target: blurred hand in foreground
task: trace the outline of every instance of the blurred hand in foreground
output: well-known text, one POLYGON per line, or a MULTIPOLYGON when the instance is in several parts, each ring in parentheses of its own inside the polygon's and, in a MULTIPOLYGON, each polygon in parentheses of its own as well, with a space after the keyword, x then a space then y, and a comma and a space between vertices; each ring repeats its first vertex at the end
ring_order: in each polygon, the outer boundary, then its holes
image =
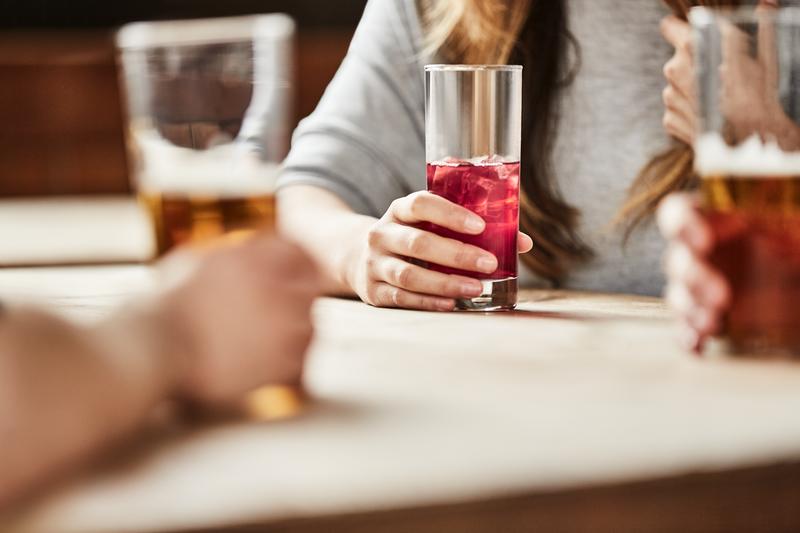
POLYGON ((320 291, 315 266, 297 246, 275 239, 257 239, 243 245, 214 251, 199 260, 196 267, 183 284, 164 295, 158 305, 164 323, 169 326, 161 335, 178 335, 177 341, 183 361, 177 386, 180 394, 193 400, 212 403, 234 400, 249 390, 265 384, 300 384, 304 355, 312 337, 311 304, 320 291))
POLYGON ((668 303, 680 318, 686 329, 684 342, 689 349, 699 352, 708 338, 721 332, 724 314, 731 304, 731 290, 723 274, 714 268, 709 259, 715 243, 714 234, 710 225, 698 208, 694 197, 681 193, 669 196, 662 202, 658 214, 658 220, 662 233, 669 243, 665 264, 668 281, 666 296, 668 303))
POLYGON ((317 274, 309 259, 292 245, 269 238, 258 238, 248 243, 220 248, 198 258, 183 254, 180 262, 189 269, 174 287, 145 301, 135 303, 91 329, 84 329, 37 309, 9 309, 0 318, 0 473, 0 508, 49 479, 93 458, 97 452, 145 424, 159 405, 175 397, 206 405, 225 405, 242 397, 248 391, 266 384, 299 384, 306 349, 312 336, 310 308, 318 289, 317 274))

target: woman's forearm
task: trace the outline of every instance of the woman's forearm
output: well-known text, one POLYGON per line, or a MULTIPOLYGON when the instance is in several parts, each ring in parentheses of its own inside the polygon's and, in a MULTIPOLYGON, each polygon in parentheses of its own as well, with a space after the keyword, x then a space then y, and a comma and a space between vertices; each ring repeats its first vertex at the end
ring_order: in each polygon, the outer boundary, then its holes
POLYGON ((355 294, 353 287, 354 270, 358 264, 358 258, 366 242, 369 231, 375 223, 376 219, 354 213, 343 201, 328 191, 312 186, 290 186, 280 192, 279 226, 283 235, 299 244, 314 258, 322 272, 324 292, 331 295, 350 296, 355 294))
POLYGON ((148 316, 134 312, 119 315, 90 331, 75 326, 53 316, 37 311, 24 310, 9 313, 0 324, 0 472, 0 506, 48 478, 86 461, 108 444, 132 431, 148 417, 156 405, 171 394, 182 362, 172 358, 163 336, 154 330, 158 323, 148 316))

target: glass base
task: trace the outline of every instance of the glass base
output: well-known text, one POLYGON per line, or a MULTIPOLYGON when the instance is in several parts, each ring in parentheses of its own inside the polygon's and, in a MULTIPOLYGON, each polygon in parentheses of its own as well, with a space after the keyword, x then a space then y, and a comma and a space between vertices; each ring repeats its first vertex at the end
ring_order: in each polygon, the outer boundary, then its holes
POLYGON ((470 299, 462 299, 456 301, 456 309, 463 311, 485 312, 513 310, 517 306, 518 288, 517 278, 507 278, 500 280, 482 280, 483 288, 483 292, 480 296, 470 299))

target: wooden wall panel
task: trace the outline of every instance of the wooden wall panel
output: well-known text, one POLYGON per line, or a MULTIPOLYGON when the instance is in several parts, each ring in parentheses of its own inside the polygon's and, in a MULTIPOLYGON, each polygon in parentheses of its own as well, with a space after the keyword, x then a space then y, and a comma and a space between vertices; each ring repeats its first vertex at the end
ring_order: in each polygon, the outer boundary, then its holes
POLYGON ((70 194, 124 192, 128 190, 118 86, 111 38, 108 32, 75 33, 71 32, 42 33, 5 33, 0 40, 0 172, 0 195, 70 194))
MULTIPOLYGON (((0 196, 18 196, 125 193, 129 191, 120 99, 111 33, 107 31, 65 31, 40 32, 4 32, 0 38, 0 196)), ((297 43, 297 86, 295 100, 297 120, 312 111, 345 55, 353 29, 344 29, 300 31, 297 43)))

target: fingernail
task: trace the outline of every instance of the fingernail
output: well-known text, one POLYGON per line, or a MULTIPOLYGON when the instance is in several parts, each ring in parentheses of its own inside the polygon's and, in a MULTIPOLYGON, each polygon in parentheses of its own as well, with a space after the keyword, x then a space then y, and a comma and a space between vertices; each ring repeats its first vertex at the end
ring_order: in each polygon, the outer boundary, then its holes
POLYGON ((489 273, 494 272, 498 267, 497 260, 492 256, 481 256, 477 261, 477 268, 481 271, 489 273))
POLYGON ((468 231, 477 233, 482 232, 485 228, 485 223, 482 218, 475 216, 471 216, 466 219, 465 223, 465 227, 468 231))
POLYGON ((461 293, 465 296, 479 296, 483 292, 483 288, 481 283, 477 281, 467 282, 462 283, 461 288, 461 293))

